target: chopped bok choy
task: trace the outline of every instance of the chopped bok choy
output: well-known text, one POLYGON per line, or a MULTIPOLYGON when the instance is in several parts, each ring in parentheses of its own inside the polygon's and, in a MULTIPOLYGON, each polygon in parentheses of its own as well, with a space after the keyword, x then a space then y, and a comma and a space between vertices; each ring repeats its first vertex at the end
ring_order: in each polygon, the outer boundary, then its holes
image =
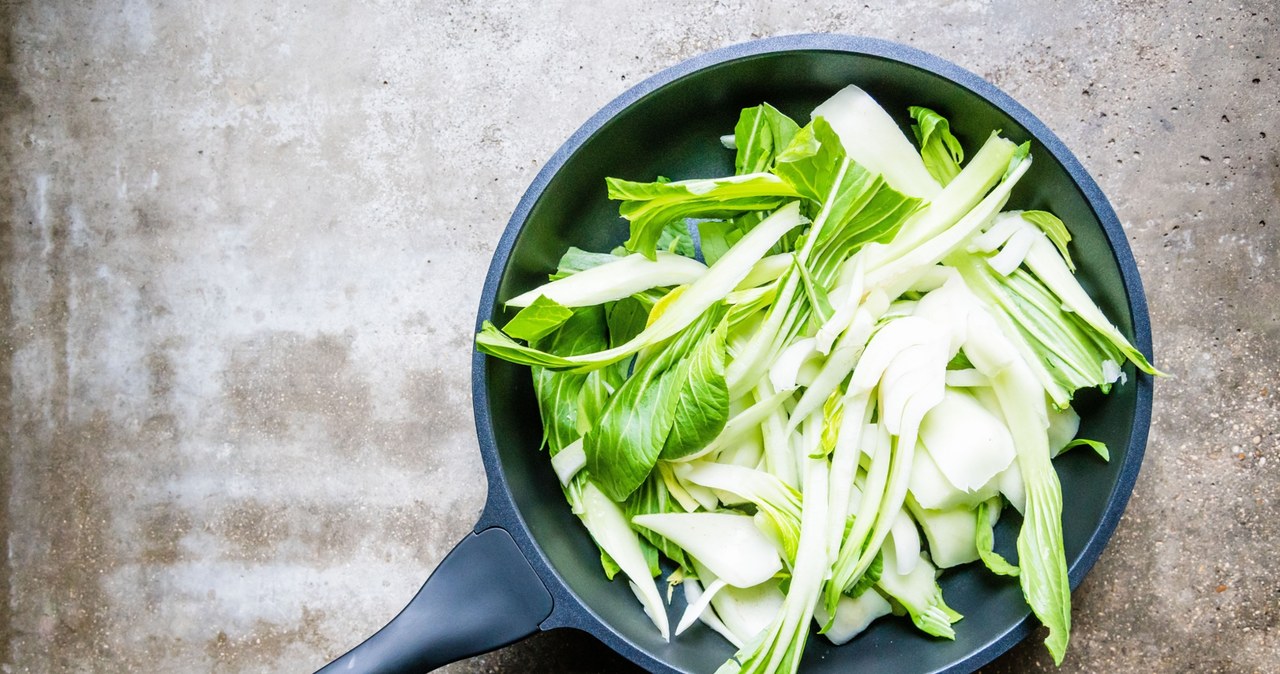
POLYGON ((1012 193, 1033 163, 1032 149, 992 133, 968 156, 941 112, 913 106, 898 120, 855 85, 819 105, 803 127, 768 104, 746 109, 723 145, 735 151, 733 175, 644 182, 608 178, 607 191, 630 228, 624 244, 609 253, 569 249, 547 283, 505 301, 514 314, 503 328, 486 322, 475 343, 487 355, 530 366, 551 462, 568 502, 600 549, 602 569, 611 578, 622 572, 662 637, 673 638, 699 619, 738 648, 719 672, 795 672, 812 630, 842 645, 883 616, 906 615, 919 630, 940 639, 955 639, 962 616, 947 605, 937 578, 949 567, 978 562, 1006 582, 1019 584, 1030 608, 1048 629, 1047 648, 1060 664, 1070 635, 1070 598, 1062 530, 1062 493, 1051 458, 1084 444, 1108 459, 1107 446, 1075 437, 1081 420, 1070 405, 1080 389, 1107 391, 1139 373, 1160 374, 1091 300, 1075 278, 1068 226, 1048 212, 1009 209, 1012 193), (689 608, 673 630, 657 583, 664 561, 682 581, 689 608), (996 552, 996 525, 1006 501, 1022 514, 1014 558, 996 552), (914 139, 900 131, 909 114, 914 139))

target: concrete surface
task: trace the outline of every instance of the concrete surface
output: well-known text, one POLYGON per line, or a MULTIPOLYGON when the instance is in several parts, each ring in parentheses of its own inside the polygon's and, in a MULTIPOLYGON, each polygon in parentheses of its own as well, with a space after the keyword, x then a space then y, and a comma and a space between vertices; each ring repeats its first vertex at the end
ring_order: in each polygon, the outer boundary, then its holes
MULTIPOLYGON (((477 516, 485 491, 469 403, 470 326, 488 256, 509 213, 542 162, 596 108, 644 77, 704 50, 767 35, 817 30, 892 38, 940 54, 994 81, 1049 123, 1097 177, 1126 226, 1149 293, 1159 364, 1178 376, 1159 383, 1148 459, 1119 533, 1076 597, 1074 640, 1063 671, 1275 671, 1280 642, 1278 371, 1280 360, 1280 12, 1274 2, 1186 3, 1108 2, 1076 8, 1005 1, 829 3, 511 3, 125 2, 5 2, 0 8, 3 29, 0 309, 3 313, 0 514, 9 552, 0 561, 0 659, 6 671, 308 671, 352 645, 396 612, 477 516)), ((448 671, 619 671, 625 665, 587 636, 555 632, 451 667, 448 671)), ((991 672, 1052 670, 1040 645, 1028 642, 989 668, 991 672)))

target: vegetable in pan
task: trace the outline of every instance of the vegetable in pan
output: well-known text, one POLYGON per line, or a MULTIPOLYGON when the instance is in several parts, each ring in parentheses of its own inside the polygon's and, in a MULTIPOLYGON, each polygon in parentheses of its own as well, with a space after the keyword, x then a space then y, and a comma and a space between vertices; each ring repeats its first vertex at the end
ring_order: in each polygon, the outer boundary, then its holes
POLYGON ((1070 405, 1077 390, 1124 385, 1126 361, 1146 373, 1158 373, 1098 309, 1074 278, 1067 226, 1048 212, 1005 210, 1011 191, 1033 164, 1029 148, 992 133, 969 159, 943 116, 924 107, 909 108, 915 144, 867 93, 851 85, 818 107, 803 127, 767 103, 744 110, 725 146, 735 152, 733 176, 643 183, 610 178, 606 188, 630 226, 626 244, 605 254, 569 248, 549 282, 506 302, 520 311, 501 329, 487 322, 476 339, 482 352, 531 367, 551 462, 570 505, 598 545, 605 575, 623 574, 663 638, 673 638, 699 619, 739 648, 721 672, 796 672, 813 624, 830 641, 842 645, 882 616, 902 615, 927 635, 952 640, 962 616, 948 606, 936 579, 946 568, 976 562, 1020 585, 1031 610, 1049 630, 1046 647, 1060 663, 1070 635, 1070 597, 1062 533, 1062 496, 1051 458, 1082 443, 1108 458, 1103 444, 1075 438, 1080 420, 1070 405), (664 556, 675 567, 667 582, 681 584, 689 606, 673 629, 657 581, 664 556), (1014 560, 995 552, 993 528, 1009 505, 1023 515, 1014 560))

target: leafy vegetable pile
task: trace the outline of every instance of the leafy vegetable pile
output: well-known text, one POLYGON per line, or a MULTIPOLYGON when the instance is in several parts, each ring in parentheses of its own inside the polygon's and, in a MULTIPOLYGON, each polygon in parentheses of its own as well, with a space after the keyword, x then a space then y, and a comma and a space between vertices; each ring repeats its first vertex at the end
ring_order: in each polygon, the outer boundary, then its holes
POLYGON ((768 104, 743 110, 733 135, 721 140, 736 152, 734 177, 645 183, 608 179, 608 191, 631 228, 625 245, 607 254, 568 249, 549 283, 506 302, 521 309, 502 330, 486 322, 476 341, 482 352, 531 367, 547 445, 568 502, 598 544, 606 575, 623 574, 664 639, 671 632, 657 583, 660 554, 673 562, 689 603, 676 635, 699 618, 740 649, 720 671, 796 671, 813 621, 830 641, 843 644, 880 616, 905 613, 922 632, 951 640, 960 615, 946 605, 936 578, 941 569, 979 560, 995 574, 1017 577, 1029 606, 1050 631, 1045 645, 1059 663, 1069 641, 1070 599, 1061 525, 1062 493, 1050 458, 1081 443, 1108 457, 1103 444, 1074 439, 1080 419, 1069 405, 1076 390, 1123 384, 1125 360, 1147 373, 1157 372, 1097 308, 1074 278, 1067 227, 1049 212, 1001 210, 1033 161, 1028 150, 993 133, 968 162, 946 119, 926 108, 910 108, 917 149, 872 97, 851 85, 816 109, 804 128, 768 104), (993 528, 1006 501, 1023 515, 1016 566, 993 551, 993 528))

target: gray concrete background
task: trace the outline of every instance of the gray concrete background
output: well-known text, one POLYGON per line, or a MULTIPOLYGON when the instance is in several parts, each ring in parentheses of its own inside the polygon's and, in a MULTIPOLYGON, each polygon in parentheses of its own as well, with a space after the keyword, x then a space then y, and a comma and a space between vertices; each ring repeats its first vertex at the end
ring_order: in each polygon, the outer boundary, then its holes
MULTIPOLYGON (((1276 671, 1280 625, 1278 386, 1280 319, 1280 12, 1274 2, 1210 3, 1107 2, 1072 8, 1007 1, 714 3, 302 2, 5 2, 0 9, 6 40, 0 77, 0 205, 1 443, 0 518, 8 548, 0 567, 0 659, 6 671, 308 671, 349 647, 396 612, 477 516, 485 491, 469 403, 470 328, 487 259, 512 208, 543 161, 594 110, 645 76, 705 50, 766 35, 824 30, 887 37, 942 55, 998 84, 1047 122, 1096 176, 1126 227, 1149 294, 1159 364, 1178 376, 1160 382, 1148 456, 1133 500, 1112 544, 1075 597, 1074 640, 1063 671, 1276 671)), ((618 671, 624 665, 589 637, 555 632, 451 667, 449 671, 618 671)), ((1040 645, 1028 642, 989 668, 992 673, 1052 669, 1040 645)))

